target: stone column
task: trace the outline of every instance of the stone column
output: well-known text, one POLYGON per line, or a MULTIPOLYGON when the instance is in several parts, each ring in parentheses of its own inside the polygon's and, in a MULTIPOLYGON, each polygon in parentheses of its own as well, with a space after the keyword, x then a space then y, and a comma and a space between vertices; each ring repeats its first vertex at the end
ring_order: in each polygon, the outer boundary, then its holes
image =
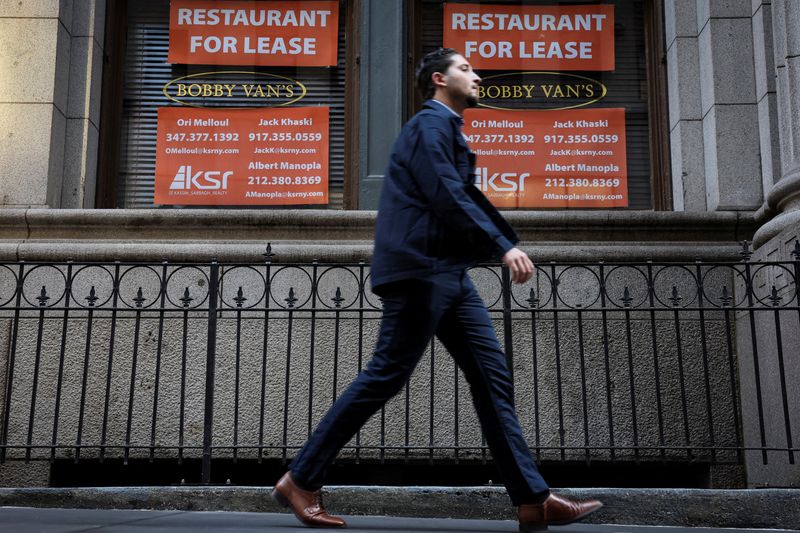
POLYGON ((779 140, 779 119, 777 111, 777 96, 776 91, 772 15, 772 6, 770 0, 752 0, 752 21, 754 52, 755 78, 761 158, 762 184, 763 190, 768 192, 781 175, 781 158, 779 140))
POLYGON ((766 202, 758 214, 758 220, 766 222, 759 228, 753 240, 757 249, 765 246, 774 252, 778 249, 780 258, 788 259, 794 240, 800 233, 800 7, 793 1, 773 0, 771 8, 774 32, 774 76, 776 80, 776 102, 779 131, 777 135, 779 139, 781 166, 776 170, 774 183, 766 196, 766 202))
POLYGON ((65 148, 65 159, 61 200, 61 208, 93 208, 95 204, 96 179, 99 135, 104 33, 105 25, 105 0, 83 0, 74 2, 72 22, 65 148))
POLYGON ((41 0, 0 3, 0 97, 0 130, 3 141, 0 145, 0 177, 3 193, 0 197, 0 207, 93 207, 97 154, 100 94, 102 83, 102 43, 105 20, 105 0, 41 0))
POLYGON ((403 123, 405 105, 406 31, 406 1, 383 2, 363 1, 361 7, 360 89, 361 93, 359 143, 360 154, 359 199, 359 209, 377 209, 379 196, 385 171, 392 145, 403 123))
POLYGON ((70 29, 72 21, 72 3, 67 0, 0 2, 0 138, 0 178, 2 182, 1 207, 59 207, 63 175, 70 58, 70 29))
POLYGON ((700 73, 696 0, 665 0, 665 35, 667 55, 667 69, 669 104, 669 119, 672 159, 673 194, 674 210, 679 211, 706 212, 706 191, 703 146, 703 118, 700 95, 700 73))
MULTIPOLYGON (((763 178, 767 200, 756 215, 756 220, 762 224, 754 236, 755 252, 752 257, 753 262, 773 261, 786 262, 800 260, 791 253, 800 235, 800 6, 794 0, 753 1, 753 29, 756 43, 755 56, 757 83, 764 100, 759 101, 759 122, 763 148, 769 147, 772 157, 765 157, 763 178)), ((781 311, 779 323, 773 314, 768 297, 774 287, 778 307, 797 304, 797 270, 793 264, 788 269, 766 266, 759 267, 751 289, 761 300, 756 307, 768 307, 763 311, 737 316, 737 350, 739 361, 742 407, 742 421, 745 446, 786 448, 788 444, 782 385, 786 384, 786 400, 789 406, 789 431, 795 448, 800 437, 800 415, 794 407, 800 403, 800 390, 797 386, 797 378, 800 374, 800 322, 795 311, 781 311), (759 398, 763 423, 759 415, 759 398)), ((746 452, 745 461, 748 485, 752 487, 800 487, 799 453, 795 452, 795 464, 791 464, 787 452, 768 451, 765 458, 761 452, 746 452)), ((743 296, 746 289, 740 281, 738 289, 743 296)))
POLYGON ((696 0, 699 53, 701 105, 707 206, 708 211, 731 210, 755 210, 762 204, 762 191, 759 143, 758 116, 754 70, 752 28, 752 0, 696 0))

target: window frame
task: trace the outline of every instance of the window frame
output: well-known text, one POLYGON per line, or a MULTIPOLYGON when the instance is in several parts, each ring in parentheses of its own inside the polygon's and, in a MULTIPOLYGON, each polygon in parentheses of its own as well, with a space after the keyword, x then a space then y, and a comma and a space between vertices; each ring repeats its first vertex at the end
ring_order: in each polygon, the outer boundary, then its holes
MULTIPOLYGON (((667 103, 667 83, 664 20, 664 0, 644 0, 644 31, 646 71, 647 75, 649 136, 650 155, 651 211, 673 211, 669 130, 667 103)), ((412 0, 409 4, 409 36, 409 61, 407 73, 408 114, 406 120, 421 109, 423 100, 416 90, 414 70, 422 55, 422 0, 412 0)), ((631 209, 619 209, 623 211, 627 210, 636 211, 631 209)), ((523 211, 536 209, 518 209, 523 211)))
MULTIPOLYGON (((119 183, 118 173, 120 158, 124 88, 124 78, 128 23, 127 17, 129 0, 120 0, 108 3, 106 10, 100 126, 95 208, 121 208, 118 203, 119 183)), ((345 32, 347 36, 345 55, 345 85, 344 182, 342 210, 353 210, 358 208, 358 170, 359 79, 360 20, 361 0, 345 0, 345 32)), ((228 209, 248 209, 241 206, 219 206, 228 209)), ((329 209, 326 205, 320 208, 329 209)))

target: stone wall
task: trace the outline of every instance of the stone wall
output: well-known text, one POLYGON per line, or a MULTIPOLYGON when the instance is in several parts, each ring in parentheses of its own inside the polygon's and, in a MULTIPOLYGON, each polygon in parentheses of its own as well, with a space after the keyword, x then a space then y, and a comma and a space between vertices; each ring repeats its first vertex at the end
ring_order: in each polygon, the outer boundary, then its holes
POLYGON ((0 145, 0 167, 2 171, 3 189, 0 207, 61 207, 68 208, 93 207, 95 194, 105 18, 105 0, 23 0, 0 3, 0 70, 4 73, 0 87, 0 125, 3 141, 0 145))

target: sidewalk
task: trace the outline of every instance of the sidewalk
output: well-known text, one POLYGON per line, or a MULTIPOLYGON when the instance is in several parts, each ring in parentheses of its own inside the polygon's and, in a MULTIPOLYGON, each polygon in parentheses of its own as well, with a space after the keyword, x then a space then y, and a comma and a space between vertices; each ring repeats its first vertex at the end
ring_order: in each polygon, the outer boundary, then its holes
MULTIPOLYGON (((215 486, 170 487, 14 488, 0 488, 0 532, 35 531, 133 531, 147 523, 149 531, 295 531, 299 524, 270 497, 271 487, 215 486), (76 520, 74 529, 44 529, 45 524, 59 525, 62 519, 76 520), (18 519, 20 524, 4 527, 5 523, 18 519), (212 529, 203 525, 207 522, 217 523, 212 529), (113 524, 129 524, 121 530, 113 524), (35 521, 48 519, 40 525, 35 521)), ((588 517, 584 525, 556 530, 611 533, 633 531, 655 531, 652 526, 660 526, 657 531, 703 531, 695 528, 738 528, 742 530, 800 530, 800 489, 713 490, 709 489, 595 489, 558 489, 560 493, 579 500, 597 498, 605 504, 602 509, 588 517), (604 530, 602 524, 616 524, 604 530)), ((331 513, 355 517, 351 521, 356 531, 516 531, 515 512, 503 487, 429 487, 329 486, 323 490, 324 502, 331 513), (455 527, 455 519, 467 520, 455 527)))
MULTIPOLYGON (((18 533, 77 533, 81 532, 104 533, 257 533, 293 533, 333 531, 329 529, 304 528, 292 515, 272 513, 116 510, 45 509, 0 507, 0 531, 18 533)), ((370 516, 347 516, 347 533, 417 533, 440 532, 462 533, 495 532, 517 532, 517 524, 513 521, 382 517, 370 516)), ((679 533, 683 532, 702 533, 734 532, 738 533, 790 531, 791 530, 682 528, 652 526, 581 525, 582 524, 549 528, 554 533, 679 533)))

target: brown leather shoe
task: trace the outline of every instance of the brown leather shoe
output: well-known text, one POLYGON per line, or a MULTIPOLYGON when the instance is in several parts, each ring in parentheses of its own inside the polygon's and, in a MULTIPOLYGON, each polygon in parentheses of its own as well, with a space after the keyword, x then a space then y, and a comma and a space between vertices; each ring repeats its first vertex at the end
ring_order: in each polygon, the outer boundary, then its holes
POLYGON ((521 504, 518 509, 519 531, 525 533, 546 530, 548 525, 565 525, 582 519, 602 507, 602 503, 596 499, 583 502, 577 502, 564 497, 551 493, 545 502, 538 504, 521 504))
POLYGON ((346 527, 346 522, 340 518, 329 515, 323 506, 320 490, 314 491, 307 491, 300 488, 293 482, 289 471, 278 482, 272 492, 272 497, 282 506, 290 508, 297 518, 306 525, 318 527, 346 527))

